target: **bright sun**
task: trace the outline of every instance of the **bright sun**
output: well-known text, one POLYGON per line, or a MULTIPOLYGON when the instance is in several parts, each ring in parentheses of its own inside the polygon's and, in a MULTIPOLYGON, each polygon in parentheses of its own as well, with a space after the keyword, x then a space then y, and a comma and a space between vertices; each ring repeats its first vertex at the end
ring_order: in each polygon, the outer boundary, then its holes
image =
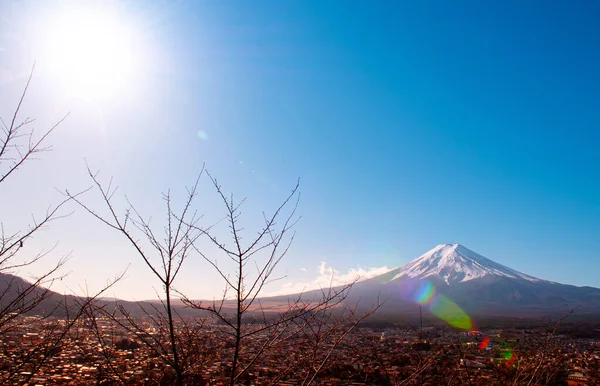
POLYGON ((43 30, 40 35, 43 57, 39 60, 44 61, 52 75, 60 81, 67 91, 81 97, 112 98, 125 88, 133 86, 132 82, 139 68, 139 40, 132 25, 124 20, 113 8, 85 8, 79 7, 65 10, 45 21, 43 30))

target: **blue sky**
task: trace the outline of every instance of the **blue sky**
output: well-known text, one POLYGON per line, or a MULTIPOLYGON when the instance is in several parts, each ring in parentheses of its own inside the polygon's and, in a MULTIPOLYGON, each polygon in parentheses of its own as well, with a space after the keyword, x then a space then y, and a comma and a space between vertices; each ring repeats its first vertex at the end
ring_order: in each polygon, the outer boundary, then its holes
MULTIPOLYGON (((38 50, 57 42, 39 43, 43 24, 61 10, 73 8, 70 2, 6 2, 0 7, 0 85, 1 117, 8 117, 34 59, 38 64, 26 111, 44 125, 69 110, 73 113, 53 138, 54 151, 28 167, 0 195, 23 203, 17 208, 2 208, 2 218, 15 220, 58 199, 53 187, 74 189, 87 186, 84 159, 120 184, 120 189, 150 214, 160 214, 160 192, 170 187, 179 192, 193 181, 203 162, 229 191, 248 197, 246 213, 250 218, 275 207, 300 177, 302 196, 299 211, 302 217, 293 249, 279 268, 287 283, 312 283, 324 261, 342 275, 351 270, 400 266, 441 243, 460 243, 489 258, 536 277, 567 283, 600 287, 600 151, 600 71, 600 8, 595 2, 494 2, 381 2, 376 5, 366 2, 99 2, 126 23, 137 26, 135 81, 120 82, 121 89, 100 97, 84 90, 71 96, 60 91, 63 74, 53 73, 38 50)), ((37 239, 40 246, 61 239, 56 253, 73 251, 68 286, 74 289, 84 280, 97 283, 133 262, 126 283, 115 290, 118 296, 142 298, 154 295, 144 289, 144 269, 123 241, 78 211, 37 239)), ((212 290, 195 286, 196 275, 206 276, 207 268, 193 260, 180 285, 195 296, 214 296, 212 290)), ((213 213, 212 193, 206 191, 197 209, 213 213)))

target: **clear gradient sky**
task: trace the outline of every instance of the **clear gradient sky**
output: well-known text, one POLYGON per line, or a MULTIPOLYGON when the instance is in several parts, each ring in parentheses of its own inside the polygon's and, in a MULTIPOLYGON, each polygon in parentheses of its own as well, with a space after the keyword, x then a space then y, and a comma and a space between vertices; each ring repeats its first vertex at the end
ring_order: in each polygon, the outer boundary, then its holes
MULTIPOLYGON (((101 8, 135 33, 126 54, 135 53, 135 60, 124 76, 101 90, 66 88, 70 74, 52 66, 53 55, 67 55, 45 30, 74 3, 54 1, 3 2, 0 6, 0 115, 6 120, 14 107, 34 60, 37 66, 24 114, 35 117, 42 128, 71 110, 71 115, 50 140, 55 150, 25 167, 0 189, 2 222, 13 225, 61 198, 52 188, 75 190, 87 186, 84 158, 106 176, 113 176, 120 190, 157 219, 162 211, 160 192, 170 188, 179 193, 192 182, 204 162, 227 190, 248 197, 245 214, 251 218, 275 207, 300 177, 302 194, 297 238, 288 257, 281 264, 279 272, 288 276, 279 284, 294 288, 312 283, 329 267, 343 275, 354 269, 396 268, 441 243, 459 243, 495 261, 539 278, 577 285, 600 286, 600 4, 592 1, 550 2, 359 2, 309 1, 283 2, 163 1, 88 2, 90 9, 101 8)), ((77 292, 86 282, 92 289, 131 263, 127 280, 114 289, 117 297, 142 299, 154 296, 148 271, 122 239, 77 210, 36 239, 30 250, 61 240, 54 257, 72 250, 68 277, 58 285, 77 292)), ((217 297, 219 284, 204 265, 194 259, 177 286, 195 297, 217 297)), ((214 213, 214 195, 207 190, 197 206, 200 212, 214 213)), ((124 63, 116 50, 113 59, 124 63)))

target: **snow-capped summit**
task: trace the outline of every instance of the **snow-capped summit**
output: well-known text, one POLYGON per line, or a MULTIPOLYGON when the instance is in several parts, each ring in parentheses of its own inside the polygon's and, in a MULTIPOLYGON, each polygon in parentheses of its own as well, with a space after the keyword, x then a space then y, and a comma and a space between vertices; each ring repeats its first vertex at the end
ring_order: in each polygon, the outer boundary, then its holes
POLYGON ((543 280, 527 275, 495 262, 459 244, 440 244, 416 259, 397 269, 392 281, 403 277, 416 278, 436 277, 443 280, 449 285, 459 282, 464 282, 488 276, 495 276, 506 277, 516 279, 522 279, 531 282, 543 282, 543 280))

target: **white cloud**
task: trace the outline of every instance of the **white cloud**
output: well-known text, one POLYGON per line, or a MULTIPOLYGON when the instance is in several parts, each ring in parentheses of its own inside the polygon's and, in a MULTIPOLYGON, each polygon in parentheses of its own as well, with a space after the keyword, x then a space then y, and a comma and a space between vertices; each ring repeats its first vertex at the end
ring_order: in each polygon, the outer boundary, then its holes
MULTIPOLYGON (((304 292, 316 289, 327 288, 330 286, 340 286, 351 283, 355 281, 361 281, 386 273, 391 270, 387 266, 366 268, 360 267, 351 269, 345 273, 340 272, 332 267, 328 267, 326 262, 321 262, 318 268, 316 278, 308 281, 294 282, 288 282, 281 285, 279 289, 266 296, 272 296, 304 292)), ((305 271, 307 269, 300 269, 305 271)))
POLYGON ((309 271, 305 268, 301 268, 299 269, 303 272, 307 272, 309 271))

